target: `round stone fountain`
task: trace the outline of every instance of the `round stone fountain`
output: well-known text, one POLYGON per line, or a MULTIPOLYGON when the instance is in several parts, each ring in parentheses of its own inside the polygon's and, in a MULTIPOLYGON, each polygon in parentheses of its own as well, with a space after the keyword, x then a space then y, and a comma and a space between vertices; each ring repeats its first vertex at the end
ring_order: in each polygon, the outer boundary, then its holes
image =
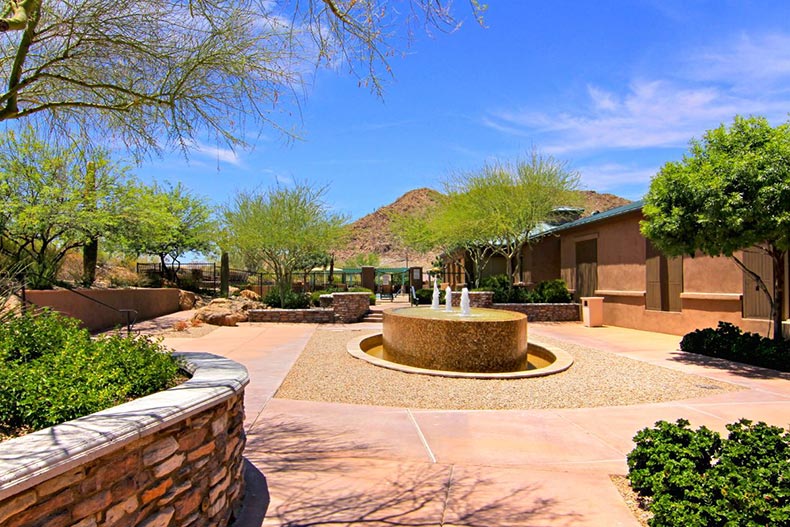
MULTIPOLYGON (((383 313, 383 333, 355 339, 349 343, 347 349, 354 356, 380 366, 407 372, 459 377, 496 378, 514 378, 546 375, 566 370, 572 363, 572 358, 565 352, 549 346, 527 342, 527 317, 523 314, 509 311, 469 307, 468 291, 461 299, 461 309, 439 309, 437 292, 432 307, 413 307, 390 310, 383 313)), ((447 291, 446 306, 451 306, 451 293, 447 291)))

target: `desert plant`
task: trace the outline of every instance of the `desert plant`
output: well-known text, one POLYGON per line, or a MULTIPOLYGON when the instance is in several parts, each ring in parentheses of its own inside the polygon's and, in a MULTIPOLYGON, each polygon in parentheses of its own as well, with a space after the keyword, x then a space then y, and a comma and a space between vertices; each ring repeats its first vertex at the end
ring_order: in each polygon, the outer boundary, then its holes
POLYGON ((790 371, 790 341, 782 340, 778 341, 763 337, 757 334, 748 332, 742 332, 740 328, 730 323, 720 321, 716 329, 708 328, 693 331, 685 335, 681 341, 680 347, 682 351, 717 357, 753 365, 776 369, 780 371, 790 371))
POLYGON ((790 525, 790 437, 782 428, 743 419, 727 426, 730 435, 724 440, 716 433, 702 426, 695 431, 690 429, 688 420, 679 419, 675 424, 660 420, 652 429, 646 428, 638 432, 634 439, 636 446, 628 455, 629 477, 633 489, 643 497, 654 515, 650 522, 653 527, 761 525, 784 526, 790 525))

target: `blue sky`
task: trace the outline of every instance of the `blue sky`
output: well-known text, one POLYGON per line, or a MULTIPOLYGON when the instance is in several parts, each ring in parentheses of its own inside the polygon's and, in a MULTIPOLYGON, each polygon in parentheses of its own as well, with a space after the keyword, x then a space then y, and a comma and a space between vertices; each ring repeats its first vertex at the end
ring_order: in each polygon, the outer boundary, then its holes
POLYGON ((680 159, 690 138, 701 136, 706 130, 731 121, 735 114, 765 115, 774 125, 788 120, 790 109, 790 1, 576 1, 490 0, 484 28, 476 24, 465 2, 457 0, 456 13, 465 23, 455 33, 418 34, 403 55, 391 58, 394 77, 387 79, 383 99, 372 94, 343 68, 316 71, 299 106, 287 101, 274 116, 278 123, 300 135, 291 142, 272 128, 261 130, 253 149, 230 151, 208 140, 188 156, 174 154, 145 162, 136 172, 144 179, 179 181, 217 205, 228 202, 237 190, 306 181, 328 187, 326 199, 334 208, 354 220, 394 200, 408 190, 425 186, 440 189, 442 180, 455 171, 472 171, 493 160, 514 160, 534 147, 565 161, 581 173, 583 188, 638 199, 646 192, 651 176, 667 161, 680 159))

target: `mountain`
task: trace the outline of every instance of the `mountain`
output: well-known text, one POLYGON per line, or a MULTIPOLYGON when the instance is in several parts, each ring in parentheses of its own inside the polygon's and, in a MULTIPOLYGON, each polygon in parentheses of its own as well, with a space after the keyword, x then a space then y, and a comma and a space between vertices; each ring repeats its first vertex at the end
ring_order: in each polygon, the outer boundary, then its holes
MULTIPOLYGON (((390 231, 390 214, 410 214, 422 211, 426 213, 437 204, 441 195, 438 191, 428 188, 420 188, 408 192, 390 204, 382 207, 350 224, 349 228, 350 234, 345 249, 336 251, 335 258, 337 265, 356 256, 373 253, 379 256, 381 267, 405 267, 408 256, 408 266, 421 266, 425 269, 429 268, 436 255, 434 252, 418 254, 406 250, 395 240, 390 231)), ((628 204, 629 200, 610 194, 591 191, 582 191, 584 206, 583 216, 588 216, 596 212, 602 212, 609 209, 628 204)))

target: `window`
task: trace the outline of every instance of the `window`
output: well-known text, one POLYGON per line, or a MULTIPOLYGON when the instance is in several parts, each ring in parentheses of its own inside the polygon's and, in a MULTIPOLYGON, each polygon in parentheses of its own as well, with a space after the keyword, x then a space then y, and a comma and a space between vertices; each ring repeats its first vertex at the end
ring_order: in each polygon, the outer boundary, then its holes
POLYGON ((683 257, 668 258, 652 245, 650 241, 646 239, 646 310, 681 312, 681 302, 680 295, 683 289, 683 257))

